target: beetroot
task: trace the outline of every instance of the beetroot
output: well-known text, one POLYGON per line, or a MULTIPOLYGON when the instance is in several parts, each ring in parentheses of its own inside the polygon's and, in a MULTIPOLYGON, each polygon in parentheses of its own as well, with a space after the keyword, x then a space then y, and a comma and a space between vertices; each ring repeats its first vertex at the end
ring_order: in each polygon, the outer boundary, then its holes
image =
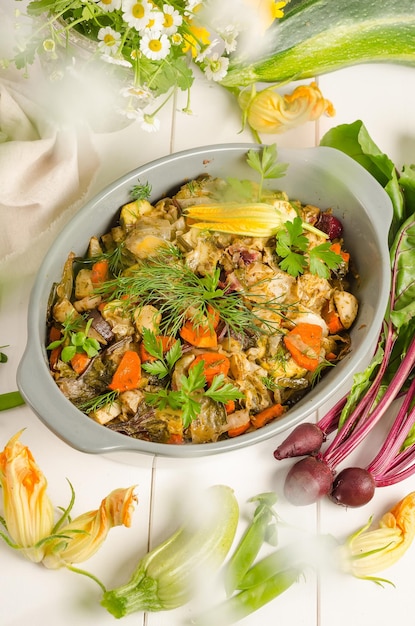
POLYGON ((322 497, 329 494, 331 490, 334 476, 332 472, 325 462, 314 456, 307 456, 296 463, 292 466, 286 477, 284 487, 284 494, 287 500, 292 504, 300 506, 306 505, 314 503, 322 497))
POLYGON ((359 507, 368 503, 372 498, 375 492, 376 484, 374 479, 370 472, 363 468, 357 467, 351 467, 343 470, 336 476, 330 496, 333 501, 338 504, 351 507, 359 507))
POLYGON ((331 240, 341 237, 343 232, 343 228, 342 224, 338 218, 333 215, 329 212, 322 212, 319 217, 315 225, 318 229, 327 234, 331 240))
POLYGON ((311 454, 318 452, 325 439, 325 435, 318 425, 311 423, 302 423, 296 427, 276 449, 274 452, 274 457, 278 460, 311 454))

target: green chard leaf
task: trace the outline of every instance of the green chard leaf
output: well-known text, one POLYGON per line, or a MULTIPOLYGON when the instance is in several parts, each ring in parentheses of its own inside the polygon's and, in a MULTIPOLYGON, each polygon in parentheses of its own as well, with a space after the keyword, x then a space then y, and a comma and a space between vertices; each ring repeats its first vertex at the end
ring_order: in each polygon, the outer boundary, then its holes
POLYGON ((343 152, 352 158, 368 171, 379 183, 385 190, 392 202, 394 213, 389 235, 389 244, 391 244, 403 220, 411 214, 406 209, 398 175, 395 165, 386 154, 382 153, 370 136, 365 126, 360 119, 350 124, 342 124, 328 131, 321 140, 320 145, 335 148, 343 152))

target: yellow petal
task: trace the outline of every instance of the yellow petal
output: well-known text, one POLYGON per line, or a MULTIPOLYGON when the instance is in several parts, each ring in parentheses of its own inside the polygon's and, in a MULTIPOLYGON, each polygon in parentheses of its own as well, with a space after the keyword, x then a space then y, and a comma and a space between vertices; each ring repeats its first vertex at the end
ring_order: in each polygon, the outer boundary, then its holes
POLYGON ((248 122, 252 129, 260 133, 282 133, 310 121, 314 121, 323 115, 334 116, 335 112, 332 103, 324 98, 316 83, 298 86, 291 94, 281 95, 272 88, 265 89, 257 93, 252 97, 246 92, 242 92, 239 101, 242 108, 246 114, 248 122))
POLYGON ((398 561, 410 546, 415 536, 415 492, 412 492, 395 505, 392 509, 383 516, 379 523, 379 527, 375 529, 369 529, 353 534, 340 549, 339 554, 341 566, 343 570, 360 578, 373 577, 398 561))
POLYGON ((287 2, 275 2, 275 0, 244 0, 245 5, 255 10, 256 13, 259 18, 262 27, 264 31, 273 23, 275 19, 283 16, 283 12, 282 9, 286 6, 287 2))
POLYGON ((35 548, 37 543, 49 535, 53 527, 53 506, 46 493, 47 485, 46 479, 36 463, 29 448, 21 444, 19 440, 22 430, 9 440, 0 456, 0 481, 2 488, 4 515, 8 533, 13 541, 21 550, 24 555, 31 560, 37 562, 41 561, 43 557, 43 547, 35 548))
POLYGON ((121 488, 113 491, 102 501, 98 510, 91 511, 81 515, 63 527, 59 529, 58 536, 50 539, 45 545, 45 554, 42 562, 47 567, 53 569, 85 561, 91 557, 99 549, 106 538, 110 529, 116 526, 123 525, 127 527, 131 526, 132 516, 137 498, 134 493, 135 486, 125 489, 121 488))

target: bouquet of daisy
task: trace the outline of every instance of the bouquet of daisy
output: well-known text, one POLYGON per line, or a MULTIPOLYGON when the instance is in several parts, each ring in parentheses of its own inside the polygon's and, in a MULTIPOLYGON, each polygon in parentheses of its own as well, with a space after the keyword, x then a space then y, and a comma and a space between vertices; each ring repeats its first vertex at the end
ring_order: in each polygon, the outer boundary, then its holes
POLYGON ((190 113, 190 91, 196 72, 201 72, 207 80, 219 82, 227 75, 230 56, 236 52, 238 46, 257 48, 261 35, 275 19, 283 16, 282 10, 286 3, 270 0, 29 0, 26 16, 32 23, 17 47, 17 53, 13 60, 16 66, 25 70, 39 56, 51 77, 55 79, 66 72, 90 71, 93 65, 98 63, 112 74, 117 73, 121 78, 118 112, 133 120, 139 120, 146 130, 156 130, 159 126, 157 114, 177 90, 187 92, 186 103, 182 110, 190 113), (76 38, 78 50, 73 45, 76 38))

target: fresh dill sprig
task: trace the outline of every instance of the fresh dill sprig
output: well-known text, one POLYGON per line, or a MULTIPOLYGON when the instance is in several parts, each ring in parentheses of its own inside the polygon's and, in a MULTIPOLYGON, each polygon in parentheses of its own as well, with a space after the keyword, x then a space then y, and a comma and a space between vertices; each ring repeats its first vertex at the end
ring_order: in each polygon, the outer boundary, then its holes
MULTIPOLYGON (((198 276, 186 265, 178 248, 171 246, 167 246, 154 256, 140 262, 124 274, 106 282, 97 291, 124 304, 125 307, 151 304, 156 307, 161 315, 160 333, 175 336, 189 318, 195 326, 206 324, 210 307, 214 310, 228 329, 237 333, 260 332, 259 324, 262 320, 255 312, 255 305, 245 303, 242 292, 227 292, 219 287, 220 271, 217 267, 210 275, 198 276)), ((258 308, 263 308, 268 304, 262 301, 258 308)))
POLYGON ((133 186, 130 192, 130 196, 135 200, 146 200, 151 196, 152 187, 147 181, 146 183, 133 186))
POLYGON ((119 395, 117 391, 112 391, 112 390, 85 401, 76 405, 80 410, 86 413, 97 411, 105 406, 113 404, 117 399, 119 395))

